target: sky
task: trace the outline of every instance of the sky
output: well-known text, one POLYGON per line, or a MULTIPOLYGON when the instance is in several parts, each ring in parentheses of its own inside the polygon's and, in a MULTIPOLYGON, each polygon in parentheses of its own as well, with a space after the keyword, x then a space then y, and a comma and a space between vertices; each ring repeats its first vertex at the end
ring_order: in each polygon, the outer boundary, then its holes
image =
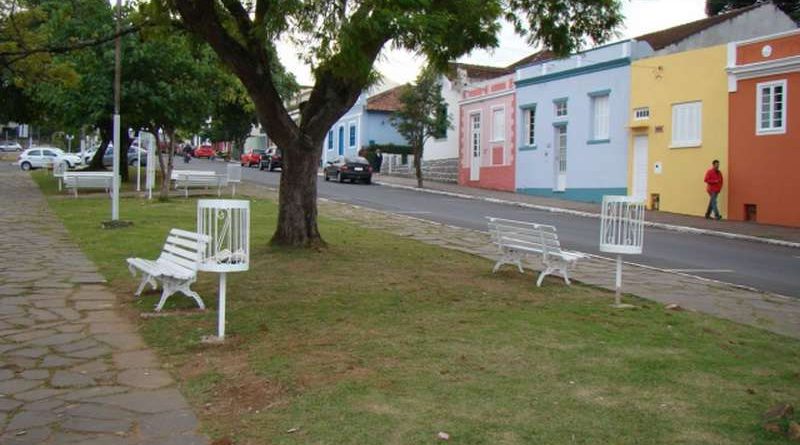
MULTIPOLYGON (((624 26, 618 30, 620 37, 611 40, 625 39, 704 18, 705 0, 623 0, 624 26)), ((494 66, 505 66, 538 50, 529 46, 522 38, 515 34, 510 26, 504 25, 499 38, 499 47, 491 51, 475 51, 467 56, 460 58, 460 62, 494 66)), ((385 84, 400 84, 413 81, 424 62, 423 58, 402 50, 384 50, 376 66, 386 80, 385 84)), ((289 70, 294 73, 301 85, 312 85, 310 70, 297 59, 297 49, 288 45, 280 45, 278 49, 280 58, 289 70)))

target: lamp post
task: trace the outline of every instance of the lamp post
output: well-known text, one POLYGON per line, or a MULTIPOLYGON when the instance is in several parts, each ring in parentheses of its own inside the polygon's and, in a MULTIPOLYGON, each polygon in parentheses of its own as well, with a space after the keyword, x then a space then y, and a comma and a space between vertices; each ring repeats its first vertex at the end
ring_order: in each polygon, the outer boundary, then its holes
POLYGON ((68 143, 68 148, 67 152, 70 153, 71 153, 71 142, 74 138, 74 136, 70 134, 66 134, 65 137, 68 143))
POLYGON ((120 189, 119 177, 120 169, 119 160, 121 153, 120 128, 121 124, 120 119, 121 72, 121 38, 119 34, 120 30, 121 15, 121 0, 117 0, 116 4, 117 12, 116 28, 117 36, 115 40, 115 64, 114 87, 114 104, 113 127, 114 154, 113 159, 112 203, 112 222, 119 221, 119 187, 120 189))

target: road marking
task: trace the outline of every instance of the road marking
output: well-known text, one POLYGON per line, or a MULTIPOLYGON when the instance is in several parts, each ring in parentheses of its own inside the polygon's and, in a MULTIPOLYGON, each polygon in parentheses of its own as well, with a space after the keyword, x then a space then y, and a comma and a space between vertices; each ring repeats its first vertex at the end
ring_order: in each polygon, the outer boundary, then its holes
POLYGON ((733 270, 721 269, 665 269, 665 271, 669 272, 692 273, 733 273, 733 270))

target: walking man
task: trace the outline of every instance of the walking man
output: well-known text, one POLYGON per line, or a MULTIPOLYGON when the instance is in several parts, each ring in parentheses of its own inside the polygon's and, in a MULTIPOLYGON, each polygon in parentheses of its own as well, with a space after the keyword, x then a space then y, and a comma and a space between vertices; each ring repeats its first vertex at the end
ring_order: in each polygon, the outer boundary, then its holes
POLYGON ((722 173, 719 169, 719 160, 714 160, 711 167, 705 174, 704 182, 707 184, 707 191, 709 195, 709 201, 705 215, 705 219, 710 219, 712 211, 716 220, 720 220, 721 216, 718 209, 718 197, 723 185, 723 177, 722 173))

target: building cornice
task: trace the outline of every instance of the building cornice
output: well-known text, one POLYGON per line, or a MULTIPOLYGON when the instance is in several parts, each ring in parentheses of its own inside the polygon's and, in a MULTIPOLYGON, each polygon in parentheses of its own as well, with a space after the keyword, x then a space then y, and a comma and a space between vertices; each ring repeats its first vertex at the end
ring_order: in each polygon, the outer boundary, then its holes
POLYGON ((737 81, 747 79, 783 74, 793 72, 800 72, 800 55, 738 66, 728 67, 726 70, 729 77, 729 92, 737 92, 737 81))
POLYGON ((570 69, 518 80, 515 83, 517 87, 543 83, 556 80, 597 72, 630 65, 631 61, 631 57, 624 57, 589 65, 570 69))

